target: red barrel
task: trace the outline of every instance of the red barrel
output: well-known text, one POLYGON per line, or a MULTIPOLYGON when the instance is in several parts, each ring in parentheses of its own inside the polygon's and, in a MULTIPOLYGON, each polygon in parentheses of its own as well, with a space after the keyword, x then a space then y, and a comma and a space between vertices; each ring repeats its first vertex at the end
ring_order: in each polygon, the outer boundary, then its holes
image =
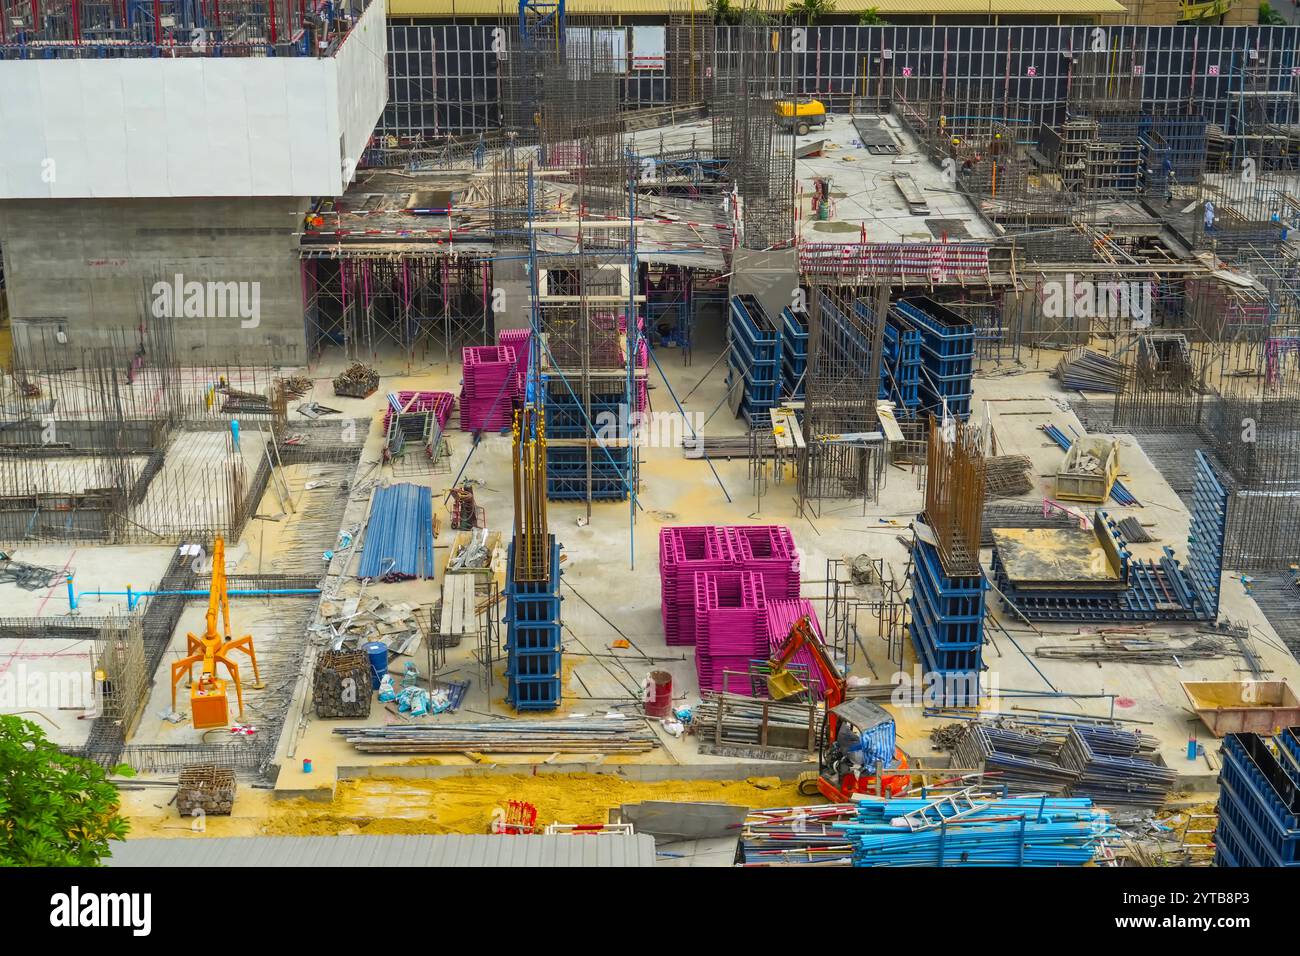
POLYGON ((662 718, 668 716, 671 710, 672 698, 672 677, 667 671, 652 671, 649 676, 652 686, 652 692, 650 698, 644 703, 647 716, 662 718))

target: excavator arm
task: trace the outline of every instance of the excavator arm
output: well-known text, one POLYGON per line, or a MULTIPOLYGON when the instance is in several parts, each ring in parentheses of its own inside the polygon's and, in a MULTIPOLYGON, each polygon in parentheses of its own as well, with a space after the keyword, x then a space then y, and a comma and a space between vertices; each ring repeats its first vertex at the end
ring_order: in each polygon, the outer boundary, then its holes
POLYGON ((810 619, 806 615, 795 622, 784 644, 769 664, 770 671, 768 679, 769 694, 774 699, 779 700, 807 690, 786 667, 800 648, 807 647, 811 652, 824 688, 824 699, 826 704, 829 739, 834 740, 838 727, 838 719, 832 710, 845 700, 846 682, 831 658, 827 649, 812 627, 810 619))

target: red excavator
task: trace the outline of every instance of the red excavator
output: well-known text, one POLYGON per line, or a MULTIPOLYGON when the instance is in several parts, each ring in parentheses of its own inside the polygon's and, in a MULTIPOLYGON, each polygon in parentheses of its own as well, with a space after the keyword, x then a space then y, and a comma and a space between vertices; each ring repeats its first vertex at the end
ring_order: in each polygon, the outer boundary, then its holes
POLYGON ((884 709, 865 699, 846 700, 846 682, 806 616, 795 622, 783 647, 769 663, 768 689, 771 699, 782 700, 809 690, 787 667, 800 648, 809 648, 823 685, 826 714, 819 754, 819 772, 800 779, 800 792, 810 796, 819 792, 832 802, 850 802, 855 794, 899 796, 910 788, 910 775, 906 772, 907 758, 894 742, 894 720, 884 709), (893 759, 888 763, 871 749, 893 745, 893 759), (891 772, 881 772, 879 781, 875 774, 877 760, 891 772))

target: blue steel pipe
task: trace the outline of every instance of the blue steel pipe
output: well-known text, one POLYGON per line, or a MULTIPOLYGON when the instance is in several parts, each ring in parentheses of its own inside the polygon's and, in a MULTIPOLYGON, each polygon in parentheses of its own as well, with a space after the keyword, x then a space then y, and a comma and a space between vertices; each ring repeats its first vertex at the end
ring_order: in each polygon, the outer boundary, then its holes
MULTIPOLYGON (((97 597, 112 596, 126 596, 129 610, 134 611, 141 598, 155 596, 188 596, 197 597, 210 595, 210 590, 136 591, 129 587, 124 591, 87 591, 74 593, 72 586, 72 577, 68 576, 68 591, 71 609, 77 610, 80 599, 88 595, 97 597)), ((228 591, 228 597, 285 596, 309 596, 321 594, 320 588, 290 588, 288 589, 249 589, 228 591)))

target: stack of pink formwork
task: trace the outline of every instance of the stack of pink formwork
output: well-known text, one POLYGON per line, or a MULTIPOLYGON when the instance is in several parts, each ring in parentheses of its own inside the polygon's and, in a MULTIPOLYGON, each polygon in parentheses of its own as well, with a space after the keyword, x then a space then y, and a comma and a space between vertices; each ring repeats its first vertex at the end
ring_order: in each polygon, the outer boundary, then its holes
POLYGON ((531 353, 531 328, 502 330, 497 333, 497 345, 514 349, 516 357, 516 375, 517 383, 516 404, 521 404, 525 393, 526 383, 530 369, 531 353))
POLYGON ((463 383, 460 397, 461 405, 460 425, 463 431, 498 431, 509 427, 512 421, 513 402, 518 390, 515 352, 513 348, 498 346, 476 346, 463 348, 463 383))
POLYGON ((445 427, 454 407, 455 397, 452 393, 439 391, 400 391, 395 393, 389 393, 384 420, 384 431, 387 431, 393 413, 422 412, 432 411, 440 429, 445 427))
POLYGON ((696 595, 696 668, 700 688, 740 694, 751 694, 749 671, 751 661, 765 659, 767 654, 766 625, 766 606, 762 575, 751 571, 696 572, 693 576, 696 595))
MULTIPOLYGON (((638 377, 636 386, 637 392, 637 411, 641 413, 645 412, 648 405, 648 374, 643 377, 638 377)), ((642 370, 648 369, 649 357, 648 345, 645 339, 641 339, 639 344, 637 362, 637 369, 642 370)))
POLYGON ((790 529, 783 526, 735 526, 725 529, 732 543, 731 549, 737 556, 738 566, 743 569, 758 572, 764 579, 768 600, 799 598, 800 584, 799 557, 790 529))
POLYGON ((782 526, 698 526, 662 528, 660 532, 661 608, 667 644, 695 646, 700 688, 751 694, 748 672, 751 661, 767 661, 773 649, 768 613, 769 601, 779 602, 785 634, 798 616, 797 610, 808 604, 800 601, 799 556, 789 529, 782 526))
MULTIPOLYGON (((769 659, 775 659, 784 647, 795 624, 802 617, 808 617, 815 634, 821 639, 822 631, 812 603, 804 599, 792 600, 775 600, 767 602, 766 611, 767 645, 766 654, 769 659)), ((792 656, 788 665, 819 701, 824 697, 825 688, 814 655, 807 647, 803 647, 792 656)))
POLYGON ((661 528, 660 533, 661 610, 667 644, 672 645, 694 645, 696 641, 696 617, 694 573, 731 570, 736 562, 724 529, 716 526, 679 526, 661 528))

